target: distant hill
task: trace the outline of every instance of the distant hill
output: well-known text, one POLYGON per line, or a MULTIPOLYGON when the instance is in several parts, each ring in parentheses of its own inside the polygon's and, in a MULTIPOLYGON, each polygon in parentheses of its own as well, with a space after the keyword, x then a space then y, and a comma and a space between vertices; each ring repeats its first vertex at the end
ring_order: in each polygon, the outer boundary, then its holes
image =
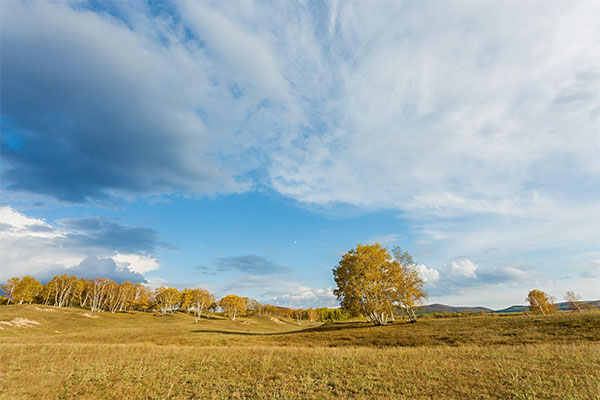
MULTIPOLYGON (((529 306, 523 305, 514 305, 504 309, 492 311, 495 313, 502 313, 523 312, 529 310, 529 306)), ((556 305, 560 311, 569 311, 569 302, 562 302, 560 303, 556 303, 556 305)), ((585 304, 592 307, 600 308, 600 299, 595 301, 582 301, 581 303, 585 304)))
POLYGON ((440 304, 433 304, 420 307, 417 313, 423 314, 438 313, 466 313, 468 312, 477 313, 482 311, 488 313, 493 312, 493 310, 488 308, 482 307, 461 307, 451 306, 440 304))
MULTIPOLYGON (((440 304, 433 304, 420 307, 417 313, 421 314, 442 313, 477 313, 482 311, 488 313, 514 313, 528 311, 530 306, 522 305, 515 305, 499 310, 494 310, 484 307, 459 307, 440 304)), ((600 300, 593 301, 583 301, 582 303, 593 307, 600 308, 600 300)), ((568 304, 567 302, 555 303, 560 311, 565 311, 569 310, 568 304)))
POLYGON ((496 313, 507 313, 522 312, 527 311, 529 310, 529 306, 523 305, 514 305, 507 308, 499 310, 495 310, 491 312, 496 313))

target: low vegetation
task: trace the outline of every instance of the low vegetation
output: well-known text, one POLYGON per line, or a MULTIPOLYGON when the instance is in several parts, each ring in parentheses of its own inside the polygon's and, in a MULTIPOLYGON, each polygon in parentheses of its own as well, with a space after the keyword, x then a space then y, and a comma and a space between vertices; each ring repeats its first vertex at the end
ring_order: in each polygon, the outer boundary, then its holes
POLYGON ((167 316, 142 312, 116 313, 90 313, 82 309, 22 304, 0 307, 0 321, 27 320, 26 326, 1 325, 0 334, 0 399, 109 398, 349 398, 478 398, 595 399, 600 391, 600 314, 596 311, 559 313, 552 315, 517 314, 494 317, 489 315, 447 319, 423 318, 416 325, 405 320, 378 327, 362 321, 323 323, 304 321, 299 326, 296 319, 259 316, 230 318, 214 314, 203 316, 196 324, 194 315, 179 311, 167 316))

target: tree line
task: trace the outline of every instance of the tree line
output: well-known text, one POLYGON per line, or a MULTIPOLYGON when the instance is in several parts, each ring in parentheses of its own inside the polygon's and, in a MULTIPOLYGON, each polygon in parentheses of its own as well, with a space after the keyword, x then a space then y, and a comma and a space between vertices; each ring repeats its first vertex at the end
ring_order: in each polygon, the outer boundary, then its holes
MULTIPOLYGON (((326 322, 341 321, 353 318, 363 318, 377 325, 385 325, 400 313, 405 314, 411 323, 417 320, 416 311, 428 295, 423 289, 424 281, 420 276, 415 262, 410 254, 398 247, 393 248, 391 254, 378 243, 372 245, 360 245, 343 255, 333 273, 337 287, 334 292, 341 304, 341 309, 323 307, 306 309, 295 309, 261 303, 252 298, 228 295, 217 301, 212 293, 200 288, 179 290, 175 288, 162 286, 153 290, 141 283, 124 282, 118 283, 108 278, 87 279, 65 274, 56 276, 44 285, 31 276, 10 278, 1 289, 0 303, 34 303, 59 307, 75 307, 87 308, 94 312, 128 312, 132 311, 155 312, 161 315, 171 315, 176 311, 192 313, 196 322, 208 312, 219 312, 233 320, 240 316, 266 316, 294 319, 300 324, 302 320, 326 322)), ((553 298, 540 290, 534 289, 526 296, 530 313, 547 315, 557 311, 553 298)), ((582 311, 587 307, 574 292, 567 292, 565 299, 573 311, 582 311)))
POLYGON ((209 312, 221 313, 233 320, 240 316, 266 316, 293 319, 300 323, 304 320, 314 322, 341 321, 351 319, 351 314, 343 310, 325 307, 305 309, 296 309, 261 303, 255 299, 233 295, 228 295, 217 301, 214 295, 201 288, 179 290, 172 287, 162 286, 153 290, 141 283, 136 284, 128 281, 118 283, 108 278, 99 278, 91 279, 79 278, 74 275, 65 274, 56 276, 44 284, 30 276, 10 278, 0 289, 3 294, 0 298, 0 304, 38 304, 57 307, 78 307, 88 309, 93 312, 154 312, 160 315, 171 315, 175 312, 185 312, 193 315, 196 323, 209 312))

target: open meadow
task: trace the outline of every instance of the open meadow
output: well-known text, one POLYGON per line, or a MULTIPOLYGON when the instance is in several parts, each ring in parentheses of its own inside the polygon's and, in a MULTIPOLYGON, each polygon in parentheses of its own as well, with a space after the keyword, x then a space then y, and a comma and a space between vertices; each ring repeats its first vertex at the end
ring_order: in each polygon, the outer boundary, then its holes
POLYGON ((319 398, 559 399, 600 399, 600 312, 562 313, 549 316, 534 316, 521 314, 440 319, 424 317, 414 324, 398 321, 388 326, 376 327, 365 322, 317 323, 287 321, 265 316, 230 320, 217 316, 195 323, 191 315, 180 313, 168 317, 147 313, 90 313, 84 309, 47 307, 36 305, 0 306, 0 399, 113 398, 183 399, 196 398, 319 398))

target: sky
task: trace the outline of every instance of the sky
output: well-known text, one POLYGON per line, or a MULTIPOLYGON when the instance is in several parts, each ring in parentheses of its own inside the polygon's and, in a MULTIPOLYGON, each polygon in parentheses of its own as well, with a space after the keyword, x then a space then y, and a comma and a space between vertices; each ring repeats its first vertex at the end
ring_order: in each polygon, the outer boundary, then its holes
POLYGON ((337 306, 332 271, 342 255, 359 244, 378 242, 388 248, 399 246, 413 254, 429 295, 427 302, 500 308, 525 302, 528 290, 538 288, 561 300, 568 289, 589 300, 600 298, 600 3, 596 1, 485 1, 328 1, 243 2, 235 1, 14 1, 0 2, 0 281, 27 274, 44 279, 63 272, 183 288, 202 287, 220 296, 237 293, 267 303, 295 307, 337 306))

